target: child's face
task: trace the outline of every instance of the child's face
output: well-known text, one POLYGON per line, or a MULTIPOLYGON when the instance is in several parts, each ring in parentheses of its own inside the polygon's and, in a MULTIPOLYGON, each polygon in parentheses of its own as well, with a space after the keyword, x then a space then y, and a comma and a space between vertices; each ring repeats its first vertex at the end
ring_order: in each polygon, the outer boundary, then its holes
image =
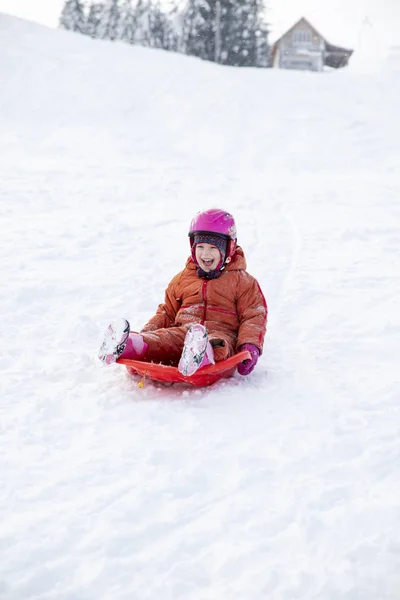
POLYGON ((197 262, 200 267, 203 271, 208 272, 216 269, 221 261, 221 254, 219 250, 216 246, 206 243, 200 243, 196 245, 195 254, 197 262))

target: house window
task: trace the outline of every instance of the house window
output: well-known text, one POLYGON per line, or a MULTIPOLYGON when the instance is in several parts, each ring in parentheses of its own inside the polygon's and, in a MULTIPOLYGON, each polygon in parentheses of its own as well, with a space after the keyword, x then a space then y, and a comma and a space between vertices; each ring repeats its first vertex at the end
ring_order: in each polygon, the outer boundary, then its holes
POLYGON ((302 30, 298 30, 293 32, 293 41, 294 45, 309 45, 312 41, 311 31, 302 30))

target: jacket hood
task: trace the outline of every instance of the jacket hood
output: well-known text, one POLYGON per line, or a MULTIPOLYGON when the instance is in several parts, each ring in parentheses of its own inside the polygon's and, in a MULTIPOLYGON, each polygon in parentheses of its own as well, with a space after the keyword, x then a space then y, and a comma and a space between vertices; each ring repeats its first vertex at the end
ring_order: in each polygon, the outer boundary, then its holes
MULTIPOLYGON (((224 270, 228 271, 241 270, 246 270, 247 265, 243 250, 240 246, 237 246, 235 253, 232 258, 231 262, 226 265, 224 270)), ((198 269, 196 265, 193 261, 192 257, 189 257, 186 262, 186 267, 193 270, 198 269)))

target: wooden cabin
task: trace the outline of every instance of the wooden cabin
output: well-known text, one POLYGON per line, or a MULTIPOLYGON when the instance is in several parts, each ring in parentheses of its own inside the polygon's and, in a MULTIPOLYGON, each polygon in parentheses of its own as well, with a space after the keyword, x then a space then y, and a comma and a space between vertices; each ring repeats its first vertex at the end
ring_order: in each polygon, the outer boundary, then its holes
POLYGON ((325 66, 336 68, 340 68, 347 65, 353 51, 328 43, 322 35, 303 17, 275 42, 272 48, 271 59, 271 66, 275 68, 317 71, 322 71, 325 66))

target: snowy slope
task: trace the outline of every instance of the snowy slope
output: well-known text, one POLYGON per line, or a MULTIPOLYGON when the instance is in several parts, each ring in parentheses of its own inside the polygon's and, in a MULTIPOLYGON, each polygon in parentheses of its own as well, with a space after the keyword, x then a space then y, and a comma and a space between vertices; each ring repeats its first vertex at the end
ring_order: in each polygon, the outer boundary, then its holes
POLYGON ((400 348, 400 230, 399 119, 400 67, 396 51, 373 73, 355 69, 323 74, 228 69, 164 52, 100 42, 0 15, 0 216, 1 220, 0 473, 0 598, 6 600, 343 600, 398 600, 400 592, 399 362, 400 348), (265 351, 254 374, 199 391, 146 384, 142 391, 120 366, 102 368, 95 356, 108 320, 125 315, 137 329, 152 315, 170 278, 182 267, 188 253, 187 228, 193 213, 216 204, 234 212, 251 273, 258 278, 269 302, 270 320, 265 351))

